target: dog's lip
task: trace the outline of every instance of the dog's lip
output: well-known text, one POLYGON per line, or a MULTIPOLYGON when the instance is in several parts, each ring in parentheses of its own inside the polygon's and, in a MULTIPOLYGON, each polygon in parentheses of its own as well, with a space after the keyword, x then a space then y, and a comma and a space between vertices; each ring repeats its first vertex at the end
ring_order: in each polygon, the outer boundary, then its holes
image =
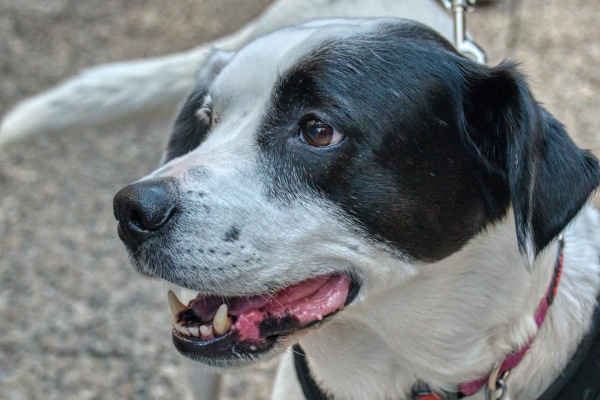
POLYGON ((277 337, 268 337, 260 341, 245 341, 239 340, 239 333, 230 330, 222 336, 218 336, 208 340, 201 340, 197 338, 182 335, 177 330, 173 329, 172 334, 172 340, 175 347, 181 354, 193 360, 207 363, 216 362, 220 359, 227 358, 239 357, 243 354, 252 354, 257 355, 269 351, 276 345, 277 337))
MULTIPOLYGON (((320 318, 308 321, 302 321, 295 315, 286 310, 285 314, 273 316, 267 315, 260 319, 257 326, 260 335, 256 336, 244 337, 244 332, 235 328, 235 322, 231 329, 219 336, 215 335, 209 338, 199 338, 182 334, 177 329, 173 329, 172 334, 173 343, 177 350, 183 355, 194 360, 211 364, 222 365, 238 365, 246 360, 251 361, 257 356, 264 354, 274 349, 278 343, 291 338, 310 328, 318 325, 331 318, 356 298, 360 290, 360 286, 357 281, 344 274, 350 281, 348 291, 343 306, 325 314, 320 318)), ((341 274, 333 274, 334 277, 341 274)))

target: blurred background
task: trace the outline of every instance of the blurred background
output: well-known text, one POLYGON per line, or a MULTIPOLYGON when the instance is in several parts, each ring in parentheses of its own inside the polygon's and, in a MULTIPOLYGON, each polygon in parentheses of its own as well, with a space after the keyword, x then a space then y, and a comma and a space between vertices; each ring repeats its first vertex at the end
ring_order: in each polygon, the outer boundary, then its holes
MULTIPOLYGON (((145 175, 157 166, 169 127, 169 122, 144 121, 134 124, 98 129, 83 129, 31 137, 0 150, 0 399, 185 399, 191 396, 184 367, 189 363, 171 346, 170 321, 164 286, 137 275, 129 265, 116 232, 116 224, 112 215, 112 197, 121 187, 145 175)), ((234 30, 260 13, 271 2, 267 0, 0 0, 0 117, 19 101, 44 90, 90 66, 106 62, 162 55, 189 49, 234 30)), ((600 154, 600 4, 597 0, 497 0, 478 7, 467 21, 474 38, 487 52, 492 65, 504 59, 519 60, 539 101, 564 123, 579 145, 600 154)), ((221 395, 223 399, 267 399, 273 374, 269 367, 225 377, 221 395)))

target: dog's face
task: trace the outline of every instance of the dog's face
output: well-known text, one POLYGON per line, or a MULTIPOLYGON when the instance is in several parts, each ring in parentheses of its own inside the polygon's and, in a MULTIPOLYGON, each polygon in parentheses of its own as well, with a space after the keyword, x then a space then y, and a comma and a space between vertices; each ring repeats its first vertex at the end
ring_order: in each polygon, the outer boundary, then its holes
POLYGON ((521 252, 533 257, 559 233, 599 183, 597 164, 591 156, 575 147, 557 122, 535 103, 518 73, 509 65, 488 69, 460 57, 447 42, 425 26, 401 20, 322 21, 280 31, 255 41, 236 54, 215 53, 198 74, 198 83, 177 118, 162 168, 118 193, 114 201, 120 235, 137 270, 201 293, 186 307, 171 299, 177 322, 173 335, 176 348, 191 358, 218 365, 236 365, 274 352, 297 340, 303 331, 348 306, 338 317, 352 317, 355 298, 402 289, 423 265, 451 256, 487 226, 503 219, 512 204, 521 252), (550 191, 545 186, 561 175, 550 191))

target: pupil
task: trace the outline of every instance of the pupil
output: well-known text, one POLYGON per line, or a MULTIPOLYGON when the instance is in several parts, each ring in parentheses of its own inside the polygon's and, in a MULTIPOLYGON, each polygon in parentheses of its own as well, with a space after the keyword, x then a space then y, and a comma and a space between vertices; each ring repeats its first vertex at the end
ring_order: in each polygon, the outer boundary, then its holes
POLYGON ((309 132, 310 136, 312 137, 314 141, 321 145, 325 145, 330 143, 331 137, 331 130, 329 126, 321 124, 314 124, 310 127, 309 132))

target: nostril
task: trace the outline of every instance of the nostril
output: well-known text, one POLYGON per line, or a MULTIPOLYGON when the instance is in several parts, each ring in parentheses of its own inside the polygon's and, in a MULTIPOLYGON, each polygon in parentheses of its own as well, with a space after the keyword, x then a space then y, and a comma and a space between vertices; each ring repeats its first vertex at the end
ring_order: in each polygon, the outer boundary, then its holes
POLYGON ((124 234, 126 241, 133 241, 138 242, 144 239, 146 234, 159 229, 166 224, 176 211, 176 202, 177 192, 172 180, 159 179, 159 180, 144 181, 130 185, 124 188, 115 195, 113 206, 115 216, 119 222, 119 228, 124 234))
POLYGON ((144 213, 137 210, 132 210, 129 218, 134 225, 144 230, 152 231, 161 228, 171 217, 174 212, 174 207, 159 209, 145 210, 149 212, 144 213))
POLYGON ((146 230, 147 228, 145 227, 149 224, 144 222, 145 218, 138 211, 134 209, 133 208, 130 212, 129 218, 129 223, 138 228, 142 230, 146 230))

